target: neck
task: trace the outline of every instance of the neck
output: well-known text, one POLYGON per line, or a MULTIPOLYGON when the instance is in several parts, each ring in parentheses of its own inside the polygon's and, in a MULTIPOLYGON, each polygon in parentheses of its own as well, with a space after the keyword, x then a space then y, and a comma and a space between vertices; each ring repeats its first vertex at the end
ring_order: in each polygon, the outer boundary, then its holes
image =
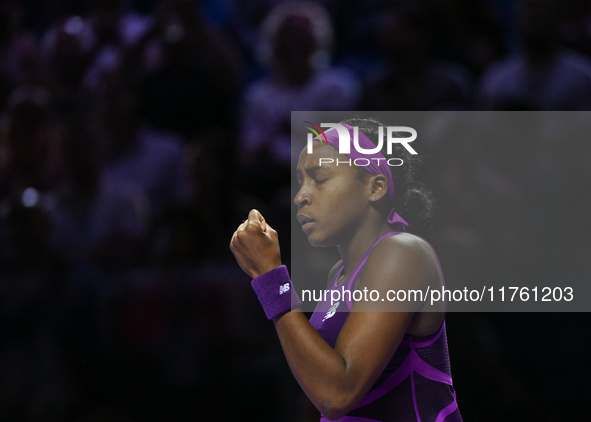
POLYGON ((346 276, 350 275, 361 261, 369 249, 378 239, 378 238, 386 233, 391 229, 383 217, 376 221, 371 221, 363 227, 359 228, 352 237, 350 237, 344 244, 336 245, 343 263, 344 268, 342 274, 346 276))

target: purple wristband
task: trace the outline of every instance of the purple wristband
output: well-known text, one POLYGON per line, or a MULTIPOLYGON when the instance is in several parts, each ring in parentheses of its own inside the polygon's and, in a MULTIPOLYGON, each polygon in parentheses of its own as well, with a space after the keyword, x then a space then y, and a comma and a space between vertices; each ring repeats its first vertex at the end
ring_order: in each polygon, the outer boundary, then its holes
POLYGON ((302 304, 292 285, 286 265, 283 265, 253 279, 251 284, 256 293, 268 319, 272 319, 281 314, 287 312, 302 304))

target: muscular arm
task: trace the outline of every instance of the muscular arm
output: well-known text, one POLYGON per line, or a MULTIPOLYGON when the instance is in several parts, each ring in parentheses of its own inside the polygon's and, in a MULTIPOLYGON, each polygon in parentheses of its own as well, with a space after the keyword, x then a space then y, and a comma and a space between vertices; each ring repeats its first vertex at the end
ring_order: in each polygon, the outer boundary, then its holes
MULTIPOLYGON (((401 342, 418 305, 410 303, 399 306, 399 312, 374 312, 371 305, 358 302, 354 306, 338 338, 334 349, 327 344, 299 311, 289 312, 273 320, 287 360, 295 377, 315 406, 329 419, 336 419, 348 413, 367 393, 382 372, 401 342)), ((426 250, 413 239, 406 238, 402 241, 398 239, 387 239, 374 248, 356 287, 380 290, 381 298, 384 293, 383 287, 402 289, 426 287, 433 272, 425 254, 426 250)))
MULTIPOLYGON (((375 312, 375 303, 356 302, 339 335, 334 349, 327 344, 299 310, 288 312, 274 319, 275 326, 289 366, 303 390, 319 410, 329 419, 337 419, 345 415, 364 397, 380 375, 398 347, 420 303, 398 302, 394 312, 375 312)), ((378 289, 382 298, 387 289, 423 289, 438 282, 439 270, 435 258, 426 242, 408 234, 401 234, 384 239, 373 249, 357 282, 357 288, 378 289)), ((266 225, 258 212, 251 212, 248 222, 243 223, 234 235, 231 248, 243 270, 254 278, 281 265, 277 260, 278 253, 272 252, 276 239, 276 232, 266 225)))

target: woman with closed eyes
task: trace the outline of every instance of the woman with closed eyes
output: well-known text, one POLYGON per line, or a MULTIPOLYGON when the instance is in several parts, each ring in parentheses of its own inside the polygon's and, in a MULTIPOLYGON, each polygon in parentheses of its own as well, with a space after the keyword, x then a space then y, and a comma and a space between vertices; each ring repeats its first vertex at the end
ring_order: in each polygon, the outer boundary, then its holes
POLYGON ((388 166, 386 147, 374 154, 358 153, 352 144, 355 135, 366 152, 378 144, 380 122, 370 119, 356 118, 340 122, 350 132, 351 154, 339 155, 337 130, 326 131, 327 141, 314 140, 311 154, 306 147, 300 154, 297 170, 299 189, 294 199, 298 209, 297 218, 311 245, 319 247, 336 246, 341 257, 328 274, 327 291, 339 290, 341 300, 333 302, 330 294, 318 304, 309 321, 298 307, 299 301, 280 257, 276 231, 272 229, 258 211, 253 210, 233 235, 230 247, 240 267, 253 278, 252 284, 269 319, 273 321, 290 368, 305 393, 322 414, 322 421, 361 422, 461 422, 452 382, 445 328, 445 303, 431 304, 423 298, 393 301, 374 301, 353 292, 375 291, 384 299, 389 292, 441 289, 445 284, 435 251, 425 240, 408 232, 407 228, 430 216, 433 205, 429 191, 413 179, 418 159, 406 151, 403 144, 395 144, 391 155, 402 158, 402 165, 388 166), (342 165, 350 161, 372 164, 366 166, 342 165))

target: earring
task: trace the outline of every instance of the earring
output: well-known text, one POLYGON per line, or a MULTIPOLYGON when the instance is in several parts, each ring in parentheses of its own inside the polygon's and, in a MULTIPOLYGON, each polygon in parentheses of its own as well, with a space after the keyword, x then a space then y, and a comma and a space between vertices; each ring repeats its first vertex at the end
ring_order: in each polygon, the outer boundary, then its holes
POLYGON ((375 200, 377 199, 377 196, 374 195, 373 197, 372 195, 372 199, 375 200))

